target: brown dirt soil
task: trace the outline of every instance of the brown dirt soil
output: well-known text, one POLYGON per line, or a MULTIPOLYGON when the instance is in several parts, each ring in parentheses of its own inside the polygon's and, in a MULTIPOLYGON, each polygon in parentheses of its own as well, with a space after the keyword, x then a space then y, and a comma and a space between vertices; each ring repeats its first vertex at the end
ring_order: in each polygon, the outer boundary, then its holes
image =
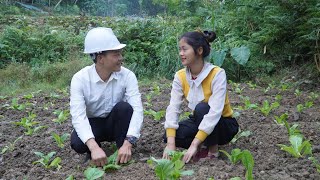
MULTIPOLYGON (((39 179, 65 179, 72 174, 76 179, 84 179, 83 171, 90 166, 89 162, 83 163, 85 155, 79 155, 71 149, 68 141, 63 149, 58 147, 51 135, 53 131, 61 135, 66 132, 71 134, 72 128, 70 116, 66 123, 60 124, 51 121, 58 117, 52 113, 56 110, 69 110, 69 100, 67 90, 47 94, 39 92, 35 93, 33 98, 29 99, 19 96, 19 104, 29 102, 25 110, 10 109, 6 104, 11 104, 12 97, 0 98, 0 145, 1 149, 23 134, 22 140, 17 141, 13 150, 0 155, 0 179, 28 179, 32 180, 39 179), (31 164, 39 159, 33 152, 38 151, 46 154, 54 150, 62 160, 60 170, 46 169, 40 164, 31 164), (49 126, 37 132, 30 136, 24 135, 24 128, 13 124, 13 122, 20 122, 21 118, 26 117, 31 111, 38 116, 34 119, 41 125, 49 126)), ((306 157, 298 159, 281 150, 277 144, 289 144, 288 136, 285 127, 276 124, 273 117, 288 112, 289 116, 288 122, 291 124, 296 123, 306 139, 310 141, 313 146, 313 156, 320 161, 319 143, 320 121, 320 106, 319 97, 313 101, 314 105, 300 113, 296 113, 296 106, 309 100, 311 90, 303 89, 301 97, 295 97, 294 88, 284 91, 274 88, 265 93, 263 86, 252 89, 244 83, 239 86, 244 89, 241 95, 250 97, 251 103, 257 103, 260 107, 265 99, 274 102, 277 94, 281 95, 280 107, 274 110, 265 118, 258 109, 240 110, 236 108, 245 104, 234 90, 230 84, 228 88, 230 98, 233 108, 241 114, 237 119, 241 129, 252 131, 252 136, 239 138, 235 143, 219 147, 229 153, 233 148, 247 149, 252 153, 255 161, 253 173, 254 179, 269 180, 297 180, 310 179, 319 180, 320 176, 312 162, 306 157)), ((164 118, 157 122, 150 116, 145 116, 142 131, 142 136, 133 151, 133 158, 135 162, 116 171, 105 173, 103 179, 157 179, 153 169, 145 161, 151 156, 161 158, 164 146, 162 138, 164 131, 163 124, 164 118)), ((227 179, 238 176, 245 180, 245 167, 240 163, 233 165, 224 155, 211 160, 200 160, 199 162, 186 164, 185 170, 195 170, 192 176, 183 177, 180 179, 207 179, 212 178, 216 180, 227 179)), ((170 82, 162 80, 157 84, 160 89, 160 94, 154 93, 148 106, 146 95, 154 91, 155 84, 140 86, 145 109, 152 109, 156 111, 165 110, 170 98, 170 82)), ((110 152, 110 143, 104 143, 102 147, 110 152)), ((313 92, 320 93, 319 87, 312 90, 313 92)))

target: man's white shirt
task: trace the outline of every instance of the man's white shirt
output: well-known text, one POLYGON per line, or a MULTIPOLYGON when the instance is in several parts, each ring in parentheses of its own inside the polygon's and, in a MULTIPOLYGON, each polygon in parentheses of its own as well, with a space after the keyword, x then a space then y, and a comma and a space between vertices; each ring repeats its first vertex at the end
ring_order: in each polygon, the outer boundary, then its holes
POLYGON ((134 73, 123 66, 119 72, 113 72, 107 82, 103 81, 98 74, 95 67, 95 63, 82 69, 73 76, 70 89, 70 113, 72 117, 72 123, 74 128, 82 142, 84 143, 89 139, 94 137, 88 118, 101 117, 107 117, 111 110, 118 102, 123 101, 127 102, 133 107, 133 112, 129 127, 127 134, 139 138, 140 136, 140 132, 143 120, 143 109, 141 99, 141 95, 139 91, 137 78, 134 73))

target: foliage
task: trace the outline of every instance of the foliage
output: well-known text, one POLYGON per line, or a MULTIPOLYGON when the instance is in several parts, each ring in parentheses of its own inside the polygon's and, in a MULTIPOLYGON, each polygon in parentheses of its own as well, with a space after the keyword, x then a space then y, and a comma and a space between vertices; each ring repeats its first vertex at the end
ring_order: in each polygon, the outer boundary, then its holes
POLYGON ((157 112, 151 109, 147 110, 144 110, 144 115, 151 115, 154 119, 154 120, 158 121, 165 116, 165 112, 167 111, 163 110, 157 111, 157 112))
POLYGON ((301 135, 291 135, 289 138, 289 140, 291 144, 291 146, 281 145, 283 144, 279 144, 277 145, 281 147, 281 150, 285 151, 289 153, 296 158, 302 157, 307 155, 311 155, 312 153, 312 147, 309 141, 305 140, 303 140, 303 136, 301 135))
POLYGON ((235 143, 239 138, 244 137, 248 137, 253 134, 252 133, 252 132, 248 130, 247 131, 243 131, 239 130, 239 131, 234 137, 231 141, 231 143, 235 143))
POLYGON ((13 122, 13 124, 24 127, 26 130, 25 134, 27 135, 31 135, 36 132, 40 130, 40 129, 47 128, 47 126, 39 126, 35 127, 33 126, 39 123, 39 122, 33 120, 36 118, 36 114, 35 114, 31 112, 29 112, 28 115, 28 117, 23 117, 20 122, 13 122))
POLYGON ((281 105, 277 102, 275 102, 270 105, 269 101, 267 100, 266 99, 263 103, 262 107, 259 107, 259 109, 264 116, 267 117, 272 110, 275 109, 281 105))
POLYGON ((310 160, 311 160, 316 167, 318 173, 320 173, 320 164, 318 160, 314 157, 313 156, 308 158, 310 160))
POLYGON ((103 166, 103 168, 105 171, 108 170, 117 170, 121 168, 121 166, 116 164, 118 163, 116 162, 118 154, 118 153, 117 149, 112 155, 108 157, 107 164, 103 166))
POLYGON ((285 121, 286 123, 288 118, 288 113, 286 113, 282 114, 279 118, 279 116, 274 116, 275 120, 276 123, 280 125, 285 125, 285 121))
POLYGON ((221 152, 225 154, 231 162, 233 164, 235 164, 241 160, 242 163, 246 169, 246 180, 253 180, 253 174, 252 176, 253 171, 254 161, 253 157, 250 151, 246 150, 241 151, 241 150, 237 148, 238 149, 233 149, 230 154, 227 152, 223 150, 218 150, 221 152))
POLYGON ((51 158, 57 153, 55 152, 51 152, 46 155, 41 152, 34 152, 39 158, 40 156, 40 159, 36 161, 33 162, 33 164, 38 164, 38 163, 42 164, 45 168, 56 168, 58 171, 61 167, 60 162, 61 162, 61 158, 59 157, 54 158, 51 162, 51 158))
POLYGON ((191 170, 183 171, 184 165, 185 165, 183 161, 181 160, 184 154, 183 152, 171 151, 173 152, 169 152, 169 156, 172 158, 170 160, 166 159, 156 159, 153 157, 152 157, 148 160, 148 164, 155 167, 155 172, 157 177, 161 180, 172 179, 172 180, 177 179, 178 179, 182 176, 188 176, 193 174, 193 171, 191 170))
POLYGON ((15 149, 15 145, 17 142, 18 141, 21 139, 22 139, 23 136, 21 136, 19 137, 12 142, 13 143, 9 142, 9 144, 3 147, 0 153, 1 154, 3 154, 9 151, 13 151, 15 149))
POLYGON ((218 150, 221 152, 226 155, 232 164, 235 164, 241 160, 242 152, 241 150, 237 148, 238 149, 234 149, 230 152, 232 153, 230 154, 227 152, 223 150, 218 150))
POLYGON ((304 105, 302 104, 298 104, 296 107, 297 112, 301 113, 303 111, 308 108, 309 108, 313 106, 313 102, 311 101, 307 101, 307 103, 306 101, 304 105))
POLYGON ((63 148, 64 146, 64 144, 67 139, 68 137, 69 139, 70 134, 66 133, 62 134, 64 135, 59 136, 57 133, 53 132, 52 135, 52 136, 56 142, 58 146, 58 147, 63 148))
POLYGON ((88 168, 84 171, 84 175, 86 179, 87 180, 93 180, 101 178, 104 174, 104 171, 99 169, 99 168, 90 167, 88 168))
POLYGON ((60 124, 60 125, 64 122, 69 118, 70 114, 69 110, 58 110, 54 111, 54 114, 58 115, 58 118, 56 119, 51 120, 60 124))

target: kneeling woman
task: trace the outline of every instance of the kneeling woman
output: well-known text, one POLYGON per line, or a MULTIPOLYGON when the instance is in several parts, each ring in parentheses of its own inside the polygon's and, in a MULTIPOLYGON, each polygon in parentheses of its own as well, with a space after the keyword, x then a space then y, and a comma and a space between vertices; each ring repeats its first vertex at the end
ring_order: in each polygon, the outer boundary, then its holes
POLYGON ((232 117, 233 112, 230 105, 227 93, 227 83, 225 70, 221 68, 204 61, 204 60, 210 53, 210 44, 216 37, 216 33, 207 31, 201 32, 196 31, 194 32, 188 32, 181 36, 179 43, 179 53, 181 61, 185 68, 180 70, 175 74, 172 86, 170 103, 166 111, 166 119, 165 123, 166 135, 164 139, 167 144, 163 154, 163 158, 169 158, 167 152, 174 150, 179 147, 188 149, 183 158, 187 164, 192 158, 195 160, 204 157, 214 158, 219 156, 218 145, 226 144, 231 141, 234 136, 238 131, 239 126, 235 118, 232 117), (187 119, 179 122, 179 115, 181 111, 181 106, 184 98, 188 101, 188 106, 194 113, 187 119))

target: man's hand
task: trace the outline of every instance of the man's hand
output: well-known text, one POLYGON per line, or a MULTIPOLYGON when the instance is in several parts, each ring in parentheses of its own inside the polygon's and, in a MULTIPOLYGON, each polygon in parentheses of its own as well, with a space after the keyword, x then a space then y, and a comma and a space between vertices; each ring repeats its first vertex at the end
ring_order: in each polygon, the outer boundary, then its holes
POLYGON ((117 164, 120 163, 128 163, 131 159, 131 155, 132 155, 131 151, 132 145, 129 141, 125 140, 123 144, 118 151, 117 164))
POLYGON ((97 166, 101 166, 101 167, 105 165, 107 160, 107 157, 105 153, 99 146, 96 142, 95 139, 91 138, 93 139, 89 139, 86 143, 91 153, 91 159, 94 165, 95 164, 97 166))
POLYGON ((201 141, 199 139, 195 138, 194 139, 187 151, 184 156, 183 159, 184 162, 187 163, 191 160, 192 157, 196 155, 198 148, 201 143, 201 141))
POLYGON ((165 149, 164 148, 163 157, 161 158, 166 159, 170 159, 168 152, 170 151, 174 151, 176 150, 175 141, 175 137, 167 137, 167 145, 165 149))

